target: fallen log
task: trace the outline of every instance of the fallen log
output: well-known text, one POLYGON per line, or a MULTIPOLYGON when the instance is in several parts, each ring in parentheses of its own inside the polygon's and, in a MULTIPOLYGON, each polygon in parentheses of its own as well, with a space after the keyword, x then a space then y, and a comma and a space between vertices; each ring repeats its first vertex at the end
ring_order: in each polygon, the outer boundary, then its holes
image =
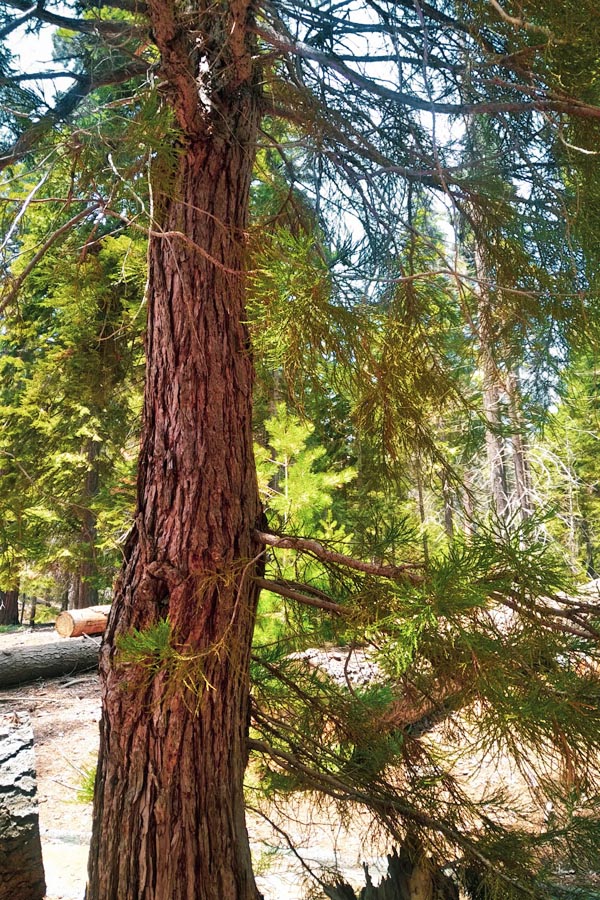
POLYGON ((36 779, 32 729, 28 713, 18 713, 0 716, 0 900, 43 900, 45 893, 45 880, 42 857, 36 793, 36 779))
POLYGON ((23 684, 42 678, 52 678, 84 670, 92 670, 98 666, 99 641, 84 637, 62 642, 54 642, 46 644, 0 651, 0 689, 23 684))
POLYGON ((100 634, 104 632, 110 610, 110 605, 101 605, 79 609, 74 609, 61 612, 56 620, 55 626, 56 630, 61 637, 75 638, 84 635, 100 634))

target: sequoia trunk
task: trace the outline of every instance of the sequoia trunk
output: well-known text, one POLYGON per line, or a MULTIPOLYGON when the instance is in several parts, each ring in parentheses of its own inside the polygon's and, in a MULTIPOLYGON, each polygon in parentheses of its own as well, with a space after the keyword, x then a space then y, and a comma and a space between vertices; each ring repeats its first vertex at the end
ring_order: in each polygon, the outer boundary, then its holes
POLYGON ((6 591, 0 591, 0 625, 19 625, 19 588, 6 591))
MULTIPOLYGON (((252 447, 252 364, 244 321, 244 241, 259 108, 251 90, 240 88, 221 100, 215 127, 206 134, 188 138, 179 154, 176 184, 162 201, 155 190, 161 225, 151 236, 146 381, 136 524, 126 552, 127 560, 117 584, 101 658, 103 710, 87 900, 256 900, 258 895, 253 876, 244 813, 243 778, 246 765, 249 712, 249 659, 258 592, 253 578, 262 553, 255 536, 260 511, 252 447), (119 651, 119 638, 137 628, 141 653, 119 651), (167 645, 159 639, 161 622, 170 631, 167 645)), ((157 43, 166 38, 155 21, 157 43)))

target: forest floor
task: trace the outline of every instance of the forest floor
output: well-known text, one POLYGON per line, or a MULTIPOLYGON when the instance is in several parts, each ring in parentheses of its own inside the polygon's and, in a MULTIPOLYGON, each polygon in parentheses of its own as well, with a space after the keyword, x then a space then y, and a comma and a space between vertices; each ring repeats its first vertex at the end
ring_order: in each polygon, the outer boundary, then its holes
MULTIPOLYGON (((37 772, 40 828, 47 886, 47 900, 82 900, 85 886, 88 849, 91 827, 91 804, 81 798, 80 793, 89 787, 97 753, 100 700, 97 673, 54 679, 0 692, 0 712, 29 711, 34 733, 37 772)), ((320 875, 339 870, 347 881, 357 886, 364 885, 363 862, 367 861, 375 882, 387 869, 385 853, 388 849, 369 828, 369 823, 357 813, 348 827, 341 826, 336 810, 326 804, 316 807, 308 795, 302 797, 284 809, 270 809, 269 815, 276 825, 283 824, 300 858, 273 826, 255 814, 249 813, 248 821, 258 885, 268 900, 303 900, 324 896, 317 880, 308 873, 309 868, 320 875)), ((463 760, 460 765, 472 791, 481 795, 501 784, 509 789, 515 800, 514 808, 532 824, 541 823, 547 811, 537 802, 527 775, 514 770, 505 758, 463 760)), ((0 650, 61 640, 52 628, 39 628, 0 634, 0 650)), ((590 873, 590 884, 597 881, 597 873, 590 873)), ((600 897, 595 891, 580 896, 600 897)), ((435 739, 444 743, 442 732, 435 739)), ((572 879, 565 873, 565 885, 572 879)))

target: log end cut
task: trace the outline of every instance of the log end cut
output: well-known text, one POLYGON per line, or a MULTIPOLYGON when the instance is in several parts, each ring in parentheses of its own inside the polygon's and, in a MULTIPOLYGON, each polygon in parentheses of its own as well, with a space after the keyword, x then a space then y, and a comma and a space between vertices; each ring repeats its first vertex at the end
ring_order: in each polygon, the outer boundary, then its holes
POLYGON ((57 618, 55 625, 56 630, 61 637, 69 638, 103 633, 105 629, 110 609, 110 605, 81 608, 61 612, 57 618))

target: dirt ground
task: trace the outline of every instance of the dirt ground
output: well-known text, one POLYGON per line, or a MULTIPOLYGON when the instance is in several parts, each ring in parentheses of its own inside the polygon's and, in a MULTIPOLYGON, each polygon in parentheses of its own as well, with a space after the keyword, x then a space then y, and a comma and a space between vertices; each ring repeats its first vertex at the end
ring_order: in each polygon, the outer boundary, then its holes
MULTIPOLYGON (((47 886, 47 900, 82 900, 85 888, 87 858, 91 827, 91 806, 77 797, 94 766, 97 753, 100 712, 99 686, 96 672, 64 677, 0 692, 0 712, 28 711, 33 725, 37 771, 40 826, 47 886)), ((307 873, 307 867, 321 873, 336 870, 357 887, 364 884, 363 862, 367 861, 375 882, 386 871, 385 846, 369 835, 367 822, 353 815, 351 831, 341 826, 333 809, 325 807, 317 810, 304 794, 293 806, 271 812, 272 820, 284 822, 296 850, 291 850, 283 838, 260 817, 250 814, 248 819, 257 881, 267 900, 306 900, 324 895, 317 881, 307 873)), ((483 793, 500 780, 509 787, 523 818, 531 823, 541 822, 546 812, 535 800, 526 777, 495 757, 488 761, 463 761, 464 773, 476 793, 483 793)), ((0 634, 0 650, 62 640, 51 627, 0 634)), ((599 893, 584 896, 600 898, 599 893)))
MULTIPOLYGON (((88 849, 91 830, 91 805, 78 799, 78 795, 96 760, 100 711, 99 687, 96 672, 64 677, 0 691, 0 713, 26 710, 30 715, 34 734, 37 774, 40 829, 47 887, 46 900, 82 900, 85 888, 88 849)), ((336 823, 333 811, 321 810, 316 814, 313 808, 302 802, 295 805, 292 811, 293 822, 288 831, 307 864, 316 869, 340 868, 346 878, 357 885, 363 884, 364 834, 347 832, 336 823), (302 822, 310 817, 312 821, 309 830, 302 822)), ((269 900, 305 900, 318 885, 308 874, 293 852, 268 824, 258 817, 250 815, 248 821, 259 888, 269 900)), ((0 650, 63 640, 51 627, 0 634, 0 650)), ((370 867, 374 874, 386 872, 384 857, 371 854, 370 867)), ((276 809, 272 811, 274 821, 291 812, 287 809, 279 815, 276 809)))
MULTIPOLYGON (((48 900, 81 900, 84 894, 87 850, 91 828, 91 807, 76 799, 86 770, 93 766, 97 752, 100 705, 96 673, 50 680, 0 692, 0 712, 28 710, 32 722, 36 758, 40 827, 46 876, 48 900)), ((0 635, 0 650, 47 643, 60 639, 54 629, 43 629, 0 635)))

